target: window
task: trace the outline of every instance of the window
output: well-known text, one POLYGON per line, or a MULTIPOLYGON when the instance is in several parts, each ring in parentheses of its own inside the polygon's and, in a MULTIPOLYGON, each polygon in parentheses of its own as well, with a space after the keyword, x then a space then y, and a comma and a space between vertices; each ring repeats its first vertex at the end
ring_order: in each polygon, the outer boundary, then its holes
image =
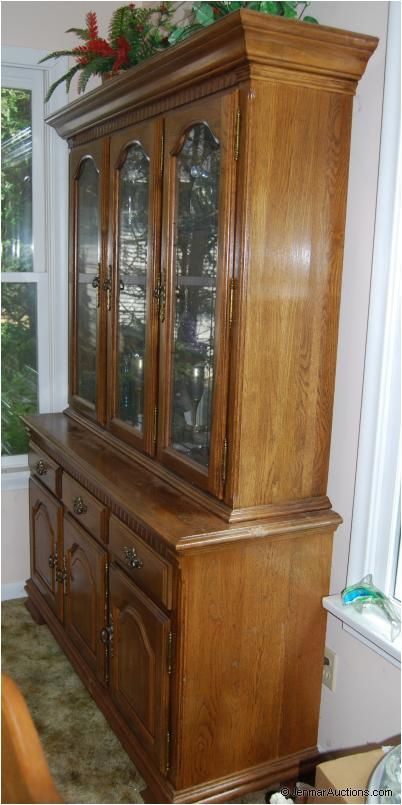
POLYGON ((6 47, 3 51, 2 86, 2 321, 2 469, 6 471, 6 485, 13 485, 10 472, 26 467, 27 440, 19 414, 61 410, 65 407, 67 390, 67 235, 66 230, 67 208, 67 160, 66 145, 44 123, 45 115, 67 101, 61 90, 45 111, 44 100, 46 89, 66 65, 46 66, 38 65, 42 52, 6 47))
POLYGON ((26 434, 18 416, 22 413, 34 413, 39 410, 48 410, 49 402, 42 390, 49 388, 48 365, 46 358, 48 335, 43 324, 47 317, 47 302, 48 280, 44 257, 44 185, 43 86, 41 73, 32 74, 28 69, 3 70, 1 98, 2 106, 2 319, 1 327, 2 343, 2 455, 15 455, 27 453, 26 434), (39 386, 39 359, 41 364, 39 386), (35 205, 31 202, 35 196, 35 205))

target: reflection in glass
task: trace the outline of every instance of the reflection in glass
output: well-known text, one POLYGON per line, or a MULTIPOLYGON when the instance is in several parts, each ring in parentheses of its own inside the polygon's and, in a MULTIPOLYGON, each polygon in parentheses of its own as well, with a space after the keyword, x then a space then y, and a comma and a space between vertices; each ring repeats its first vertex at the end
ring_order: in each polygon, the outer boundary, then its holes
POLYGON ((118 417, 142 432, 143 428, 146 295, 148 252, 149 163, 149 159, 139 143, 135 143, 127 149, 124 163, 120 170, 119 183, 119 229, 118 252, 119 287, 118 326, 118 352, 119 356, 118 377, 118 417))
POLYGON ((97 338, 97 305, 98 293, 96 287, 96 278, 99 274, 99 175, 92 158, 86 158, 81 165, 78 182, 77 247, 77 395, 95 405, 96 399, 96 360, 97 338))
POLYGON ((2 369, 1 373, 2 383, 2 454, 11 455, 18 455, 27 453, 28 439, 23 425, 19 418, 20 414, 29 414, 36 413, 38 409, 38 372, 37 349, 37 283, 6 283, 2 286, 2 314, 1 325, 2 347, 2 369))
POLYGON ((174 249, 175 291, 174 329, 172 362, 173 386, 171 437, 173 448, 203 466, 208 466, 211 428, 211 410, 214 375, 214 356, 216 284, 218 245, 218 210, 220 155, 219 144, 206 124, 200 123, 189 130, 177 160, 176 191, 176 223, 174 249))
POLYGON ((33 271, 32 214, 32 139, 31 116, 31 91, 3 87, 1 91, 2 109, 2 128, 1 141, 2 163, 2 271, 33 271))

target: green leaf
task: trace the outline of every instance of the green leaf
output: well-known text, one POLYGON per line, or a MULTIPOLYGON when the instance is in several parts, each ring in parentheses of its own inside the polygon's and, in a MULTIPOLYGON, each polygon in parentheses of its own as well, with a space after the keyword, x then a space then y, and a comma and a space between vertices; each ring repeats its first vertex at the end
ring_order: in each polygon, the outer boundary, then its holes
POLYGON ((297 12, 292 3, 286 2, 282 2, 283 14, 286 18, 293 18, 297 17, 297 12))
POLYGON ((305 22, 312 24, 319 24, 319 21, 315 18, 311 16, 306 16, 302 18, 302 21, 305 22))
POLYGON ((200 7, 195 10, 195 17, 198 23, 204 27, 208 26, 214 22, 214 14, 212 6, 208 3, 203 2, 200 7))
POLYGON ((39 64, 53 58, 58 58, 64 56, 72 56, 74 55, 72 51, 73 50, 64 50, 62 51, 55 51, 47 55, 39 60, 38 63, 39 64))
POLYGON ((257 5, 259 5, 259 10, 265 13, 273 15, 277 15, 281 13, 277 8, 284 4, 274 2, 261 2, 257 5))
POLYGON ((71 28, 66 31, 66 33, 74 33, 80 38, 85 41, 88 41, 90 38, 89 34, 87 30, 88 29, 76 28, 71 28))
POLYGON ((71 81, 76 72, 80 69, 81 65, 76 64, 65 74, 54 82, 49 88, 46 94, 45 99, 45 103, 49 100, 56 88, 64 81, 66 81, 66 92, 68 92, 71 84, 71 81))

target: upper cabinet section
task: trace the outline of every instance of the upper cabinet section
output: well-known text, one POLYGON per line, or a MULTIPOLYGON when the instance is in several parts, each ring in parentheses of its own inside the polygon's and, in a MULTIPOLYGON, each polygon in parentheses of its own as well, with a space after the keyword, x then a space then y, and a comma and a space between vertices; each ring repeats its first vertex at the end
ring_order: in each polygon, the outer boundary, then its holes
POLYGON ((92 419, 105 438, 177 488, 210 507, 227 520, 245 520, 330 508, 326 493, 332 417, 353 94, 377 39, 242 10, 112 80, 48 119, 71 145, 71 415, 92 419))

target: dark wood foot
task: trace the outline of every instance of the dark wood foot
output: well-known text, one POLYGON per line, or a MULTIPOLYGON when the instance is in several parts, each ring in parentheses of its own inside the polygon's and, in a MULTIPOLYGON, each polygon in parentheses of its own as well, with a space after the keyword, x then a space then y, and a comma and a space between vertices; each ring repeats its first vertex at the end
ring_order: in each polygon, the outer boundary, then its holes
MULTIPOLYGON (((144 803, 155 803, 156 801, 160 802, 160 796, 155 797, 155 794, 153 794, 150 788, 146 786, 140 793, 144 803)), ((165 802, 168 800, 164 800, 165 802)))
POLYGON ((38 625, 44 625, 45 621, 41 614, 32 601, 28 596, 25 602, 25 606, 34 621, 38 625))

